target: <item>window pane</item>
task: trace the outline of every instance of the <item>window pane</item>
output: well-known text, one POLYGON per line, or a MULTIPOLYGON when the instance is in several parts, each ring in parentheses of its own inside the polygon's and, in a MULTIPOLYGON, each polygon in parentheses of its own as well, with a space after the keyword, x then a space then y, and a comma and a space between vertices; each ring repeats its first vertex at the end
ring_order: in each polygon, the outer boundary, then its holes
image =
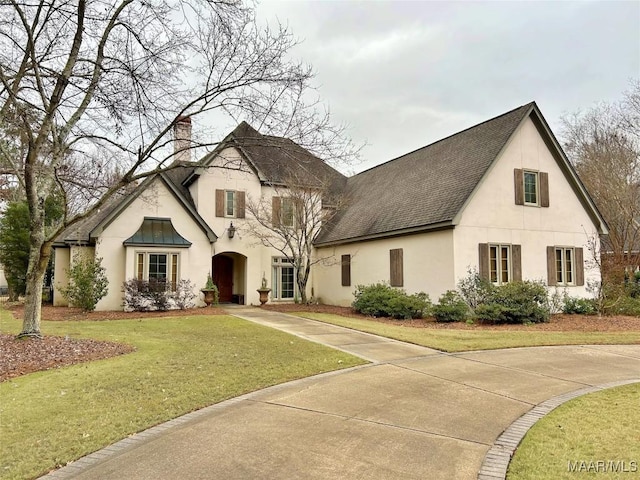
POLYGON ((293 267, 281 267, 282 277, 282 293, 281 298, 294 298, 294 271, 293 267))
POLYGON ((524 172, 524 187, 525 203, 532 204, 537 204, 537 173, 531 172, 524 172))
POLYGON ((501 283, 509 283, 509 247, 503 246, 501 249, 501 283))
POLYGON ((490 246, 490 280, 493 284, 498 282, 498 257, 497 259, 498 253, 498 248, 494 246, 490 246))
POLYGON ((226 208, 225 215, 228 216, 233 217, 234 215, 234 208, 235 192, 233 191, 226 191, 226 208))
POLYGON ((562 251, 561 249, 557 249, 555 250, 556 260, 556 279, 557 283, 564 283, 563 266, 563 258, 562 251))
POLYGON ((137 255, 137 279, 139 280, 143 280, 144 276, 144 255, 145 254, 141 253, 137 255))
POLYGON ((177 277, 178 269, 178 255, 171 255, 171 287, 173 291, 175 291, 177 287, 177 281, 178 275, 177 277))
POLYGON ((158 280, 167 278, 167 254, 149 254, 149 274, 148 276, 149 280, 154 279, 158 280))
POLYGON ((281 213, 282 217, 281 221, 283 226, 294 226, 294 203, 292 198, 285 197, 281 199, 281 213))
POLYGON ((565 273, 566 283, 573 283, 572 264, 573 264, 572 257, 572 249, 566 249, 565 252, 565 268, 566 272, 565 273))

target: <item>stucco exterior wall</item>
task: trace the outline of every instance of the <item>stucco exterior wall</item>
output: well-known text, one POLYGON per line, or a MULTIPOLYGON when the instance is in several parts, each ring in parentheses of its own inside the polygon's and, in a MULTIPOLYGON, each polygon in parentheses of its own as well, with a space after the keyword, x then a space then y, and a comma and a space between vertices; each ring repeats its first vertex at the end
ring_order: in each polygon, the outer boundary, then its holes
POLYGON ((55 262, 53 284, 54 293, 53 294, 53 306, 67 306, 70 304, 59 289, 68 285, 69 279, 68 272, 76 258, 89 258, 95 255, 95 248, 90 246, 83 246, 75 245, 68 248, 55 248, 55 262))
POLYGON ((596 234, 597 228, 587 213, 531 120, 527 118, 514 134, 501 155, 470 198, 460 217, 454 232, 455 255, 455 278, 459 279, 466 276, 468 267, 478 267, 479 260, 478 243, 501 243, 522 245, 522 279, 547 281, 546 246, 584 247, 585 286, 567 286, 567 293, 572 296, 590 296, 586 289, 587 280, 598 278, 598 272, 593 266, 593 255, 587 247, 588 237, 596 234), (549 207, 515 205, 514 172, 515 168, 545 172, 549 173, 549 207))
POLYGON ((103 265, 106 269, 109 283, 109 292, 97 305, 97 310, 122 310, 122 294, 121 289, 123 281, 135 277, 135 252, 148 252, 179 253, 179 278, 191 280, 195 284, 197 293, 204 284, 211 265, 212 247, 205 233, 186 211, 160 179, 156 179, 150 186, 104 229, 96 246, 96 257, 103 257, 103 265), (145 217, 153 217, 170 218, 176 231, 193 244, 189 248, 124 246, 122 242, 137 232, 145 217))
POLYGON ((317 255, 334 258, 316 266, 313 286, 316 299, 325 304, 348 306, 353 302, 355 287, 360 284, 368 285, 373 283, 390 281, 390 250, 401 248, 403 252, 403 287, 408 293, 427 292, 433 301, 437 301, 438 297, 448 289, 454 288, 453 231, 449 229, 428 233, 417 234, 387 239, 374 240, 318 249, 317 255), (341 286, 341 255, 351 254, 351 286, 341 286))

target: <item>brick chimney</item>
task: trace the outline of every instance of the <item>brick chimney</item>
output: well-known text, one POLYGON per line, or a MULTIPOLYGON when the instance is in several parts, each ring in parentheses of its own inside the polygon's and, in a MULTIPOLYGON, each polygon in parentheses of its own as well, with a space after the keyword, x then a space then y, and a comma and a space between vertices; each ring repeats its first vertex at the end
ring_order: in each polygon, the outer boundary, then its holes
POLYGON ((179 117, 174 125, 174 154, 175 152, 174 161, 189 162, 191 157, 190 153, 192 125, 190 117, 186 116, 182 117, 179 117))

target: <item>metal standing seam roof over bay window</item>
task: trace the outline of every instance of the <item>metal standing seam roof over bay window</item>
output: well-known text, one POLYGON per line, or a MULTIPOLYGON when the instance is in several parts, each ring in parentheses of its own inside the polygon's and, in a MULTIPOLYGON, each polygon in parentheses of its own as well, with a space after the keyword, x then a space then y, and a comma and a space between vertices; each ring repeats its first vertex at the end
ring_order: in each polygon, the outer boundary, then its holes
POLYGON ((192 243, 187 240, 179 234, 173 226, 170 218, 165 218, 145 217, 139 229, 130 237, 122 243, 126 246, 168 246, 186 248, 190 247, 192 243))

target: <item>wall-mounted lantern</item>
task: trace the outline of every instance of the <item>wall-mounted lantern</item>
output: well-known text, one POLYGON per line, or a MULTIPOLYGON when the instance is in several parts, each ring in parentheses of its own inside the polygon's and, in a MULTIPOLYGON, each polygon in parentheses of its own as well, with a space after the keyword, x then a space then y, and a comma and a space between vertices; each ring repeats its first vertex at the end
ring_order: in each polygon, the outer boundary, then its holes
POLYGON ((227 231, 228 233, 228 237, 229 239, 233 239, 236 231, 236 229, 233 225, 233 223, 231 223, 227 231))

